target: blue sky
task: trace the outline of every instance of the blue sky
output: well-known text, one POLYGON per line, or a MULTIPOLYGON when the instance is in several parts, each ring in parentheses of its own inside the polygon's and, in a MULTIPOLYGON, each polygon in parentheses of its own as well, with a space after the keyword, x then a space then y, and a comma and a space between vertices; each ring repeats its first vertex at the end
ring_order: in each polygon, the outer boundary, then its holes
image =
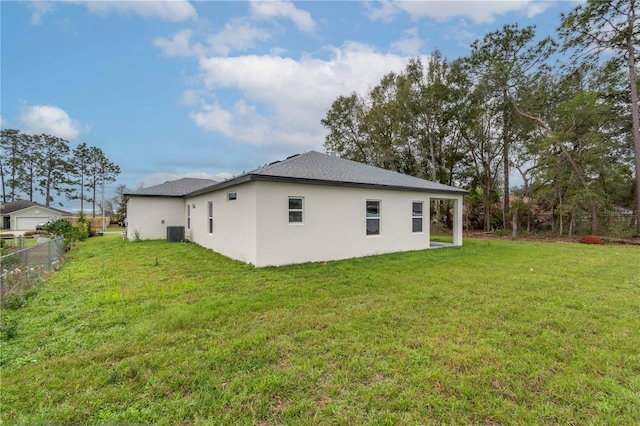
POLYGON ((101 148, 122 171, 116 183, 135 189, 186 176, 222 178, 254 169, 260 165, 310 150, 323 151, 325 131, 320 122, 336 96, 365 91, 389 71, 401 71, 410 57, 427 56, 437 48, 450 60, 469 54, 469 43, 506 24, 537 25, 538 36, 554 35, 562 12, 568 12, 579 3, 571 1, 415 1, 411 2, 319 1, 285 2, 283 1, 144 1, 1 1, 1 127, 16 128, 25 132, 54 134, 70 141, 71 148, 82 142, 101 148))

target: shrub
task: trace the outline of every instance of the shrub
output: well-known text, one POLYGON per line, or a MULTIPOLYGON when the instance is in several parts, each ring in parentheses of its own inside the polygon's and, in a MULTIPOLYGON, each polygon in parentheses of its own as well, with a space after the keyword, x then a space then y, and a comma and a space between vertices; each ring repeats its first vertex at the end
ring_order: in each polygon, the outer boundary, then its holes
POLYGON ((81 211, 79 214, 78 221, 76 226, 80 233, 82 238, 79 238, 79 240, 84 241, 86 238, 95 236, 97 234, 93 228, 93 221, 88 220, 85 214, 81 211))
POLYGON ((45 230, 50 233, 56 235, 63 235, 65 247, 68 247, 76 241, 85 241, 88 235, 86 223, 80 223, 76 226, 73 226, 68 220, 60 219, 56 221, 45 225, 45 230))
POLYGON ((589 244, 604 245, 606 244, 603 240, 598 237, 588 235, 581 238, 580 237, 579 243, 584 244, 589 244))

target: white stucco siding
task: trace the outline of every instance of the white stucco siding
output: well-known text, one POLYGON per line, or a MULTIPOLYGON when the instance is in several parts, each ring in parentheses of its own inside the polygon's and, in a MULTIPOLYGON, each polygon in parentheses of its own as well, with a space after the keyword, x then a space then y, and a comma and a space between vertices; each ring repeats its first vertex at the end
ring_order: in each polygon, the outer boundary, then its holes
POLYGON ((191 224, 190 237, 192 241, 202 246, 213 250, 228 257, 248 263, 256 264, 256 183, 248 183, 235 187, 225 188, 215 192, 186 199, 191 206, 191 224), (208 203, 212 201, 213 213, 213 233, 209 233, 208 203), (236 200, 229 200, 227 195, 231 192, 235 192, 236 200))
POLYGON ((130 196, 127 206, 127 237, 131 240, 135 239, 137 234, 139 238, 144 240, 151 239, 166 239, 166 228, 169 226, 186 226, 185 221, 186 216, 185 211, 185 201, 183 198, 167 197, 152 197, 130 196))
POLYGON ((397 191, 313 185, 257 182, 257 251, 256 266, 280 265, 314 261, 335 260, 394 252, 425 249, 429 247, 429 223, 426 217, 429 202, 429 194, 422 192, 397 191), (377 200, 381 201, 380 236, 366 236, 366 200, 377 200), (288 200, 290 196, 304 197, 303 224, 290 224, 288 220, 288 200), (423 233, 412 233, 412 205, 414 201, 424 202, 423 233))

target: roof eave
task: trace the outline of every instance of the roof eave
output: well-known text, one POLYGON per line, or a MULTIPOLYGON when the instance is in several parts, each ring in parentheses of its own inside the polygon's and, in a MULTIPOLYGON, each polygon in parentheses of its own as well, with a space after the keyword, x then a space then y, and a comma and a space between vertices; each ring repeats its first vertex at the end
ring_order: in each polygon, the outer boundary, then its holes
POLYGON ((437 193, 441 193, 461 195, 465 195, 469 193, 468 191, 460 189, 451 190, 436 188, 424 188, 395 185, 375 184, 371 183, 353 182, 327 180, 292 177, 272 176, 267 175, 253 174, 251 180, 262 181, 284 182, 297 183, 328 186, 349 187, 377 189, 383 189, 403 191, 411 191, 437 193))
POLYGON ((216 185, 193 192, 184 197, 191 197, 208 193, 253 181, 277 182, 307 184, 314 185, 361 188, 378 189, 384 189, 402 191, 410 191, 457 195, 466 195, 470 193, 466 190, 460 189, 451 190, 435 188, 425 188, 390 185, 355 182, 350 182, 303 178, 265 175, 257 173, 251 173, 227 180, 216 185))
POLYGON ((138 194, 133 193, 129 194, 123 194, 124 196, 129 197, 152 197, 171 198, 184 198, 189 194, 185 195, 177 195, 157 194, 138 194))

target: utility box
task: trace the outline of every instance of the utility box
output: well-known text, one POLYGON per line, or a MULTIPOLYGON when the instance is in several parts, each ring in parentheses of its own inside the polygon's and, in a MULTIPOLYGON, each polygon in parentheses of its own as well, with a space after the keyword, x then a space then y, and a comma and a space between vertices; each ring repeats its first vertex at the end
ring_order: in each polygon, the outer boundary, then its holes
POLYGON ((165 229, 167 230, 166 235, 166 240, 169 242, 183 242, 185 237, 185 226, 169 226, 165 229))

